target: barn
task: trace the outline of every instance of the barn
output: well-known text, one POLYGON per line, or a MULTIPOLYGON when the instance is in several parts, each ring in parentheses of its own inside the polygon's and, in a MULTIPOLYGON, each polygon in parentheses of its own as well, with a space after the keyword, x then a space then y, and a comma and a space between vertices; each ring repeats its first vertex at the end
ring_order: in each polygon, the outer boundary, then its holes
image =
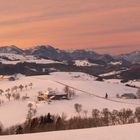
POLYGON ((38 98, 39 101, 46 100, 44 101, 51 100, 58 100, 67 99, 68 101, 69 97, 68 99, 68 94, 65 94, 57 93, 54 91, 46 91, 44 92, 40 92, 37 98, 38 98))
POLYGON ((121 98, 126 99, 137 99, 137 96, 135 94, 131 93, 126 93, 122 95, 121 94, 121 98))

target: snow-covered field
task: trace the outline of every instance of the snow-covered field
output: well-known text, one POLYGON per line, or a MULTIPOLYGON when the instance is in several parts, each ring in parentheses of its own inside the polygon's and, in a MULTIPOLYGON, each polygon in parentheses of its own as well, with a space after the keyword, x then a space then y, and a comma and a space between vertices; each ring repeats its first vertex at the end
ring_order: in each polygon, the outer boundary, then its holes
POLYGON ((14 64, 14 65, 21 62, 26 62, 40 64, 45 64, 56 63, 60 63, 60 62, 52 60, 46 59, 41 58, 41 59, 36 58, 35 56, 27 55, 23 56, 25 55, 14 54, 10 54, 8 53, 4 54, 6 53, 0 53, 0 57, 4 57, 8 58, 10 60, 8 60, 1 58, 0 58, 0 62, 2 62, 4 64, 14 64))
MULTIPOLYGON (((9 81, 6 79, 0 80, 0 89, 4 90, 4 92, 7 88, 11 88, 14 86, 18 86, 21 84, 25 86, 25 85, 29 85, 29 83, 33 83, 33 87, 32 88, 28 87, 26 91, 25 87, 21 93, 18 88, 18 93, 19 91, 21 97, 26 95, 30 98, 24 101, 20 100, 15 102, 12 98, 9 102, 5 97, 5 95, 0 96, 0 99, 4 101, 4 102, 0 107, 0 120, 4 127, 9 127, 9 126, 24 122, 26 118, 28 110, 27 106, 29 102, 33 102, 35 103, 37 108, 37 112, 36 116, 44 115, 48 113, 49 112, 52 114, 60 114, 64 113, 69 117, 76 115, 77 115, 74 108, 74 104, 77 103, 82 104, 83 108, 83 110, 87 110, 88 111, 88 115, 91 115, 91 110, 95 108, 101 109, 105 108, 109 108, 111 110, 116 109, 118 110, 124 108, 129 108, 134 109, 138 106, 140 106, 140 100, 132 100, 118 99, 116 98, 116 94, 123 95, 121 94, 128 93, 132 93, 136 94, 137 90, 136 88, 127 87, 123 84, 118 81, 113 80, 101 82, 95 80, 96 78, 92 76, 83 73, 63 72, 58 72, 54 73, 50 74, 52 75, 26 77, 22 75, 20 75, 18 80, 14 81, 9 81), (37 100, 38 92, 41 91, 45 91, 49 88, 55 89, 59 91, 61 93, 63 93, 64 85, 62 84, 65 84, 75 88, 76 94, 77 95, 70 100, 66 100, 52 101, 51 105, 46 102, 36 102, 37 100), (104 97, 106 93, 109 95, 110 100, 106 100, 104 97), (97 95, 98 97, 94 96, 97 95)), ((137 85, 140 85, 140 82, 137 82, 137 85)))
POLYGON ((119 71, 113 71, 106 73, 98 75, 100 76, 104 76, 102 77, 106 76, 109 76, 119 74, 124 71, 127 71, 125 70, 121 70, 119 71))
POLYGON ((38 140, 44 140, 48 139, 53 140, 138 140, 140 139, 140 135, 139 131, 140 127, 140 124, 132 124, 130 125, 115 126, 107 127, 103 127, 87 129, 75 130, 62 131, 54 132, 41 133, 33 134, 20 135, 12 136, 1 136, 0 139, 3 140, 31 140, 29 139, 38 140))
POLYGON ((91 63, 87 60, 75 60, 75 65, 78 66, 97 66, 99 64, 91 63))

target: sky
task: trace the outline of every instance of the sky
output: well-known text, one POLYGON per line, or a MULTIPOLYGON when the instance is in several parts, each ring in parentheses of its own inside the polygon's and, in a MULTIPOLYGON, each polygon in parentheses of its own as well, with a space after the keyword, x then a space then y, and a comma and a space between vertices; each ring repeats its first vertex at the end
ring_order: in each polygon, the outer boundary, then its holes
POLYGON ((38 45, 43 45, 48 44, 61 49, 82 49, 91 48, 98 52, 109 53, 117 54, 131 51, 140 50, 140 0, 0 0, 0 46, 15 45, 22 48, 26 48, 38 45))

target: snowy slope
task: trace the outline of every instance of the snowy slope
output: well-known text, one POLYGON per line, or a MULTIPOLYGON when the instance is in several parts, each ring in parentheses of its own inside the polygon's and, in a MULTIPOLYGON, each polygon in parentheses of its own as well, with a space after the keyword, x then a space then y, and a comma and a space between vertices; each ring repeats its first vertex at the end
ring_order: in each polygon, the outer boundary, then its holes
POLYGON ((123 63, 119 61, 115 62, 111 62, 108 64, 115 65, 121 65, 123 63))
POLYGON ((41 64, 45 64, 56 63, 60 63, 60 62, 52 60, 46 59, 42 59, 44 58, 38 59, 37 57, 30 55, 23 55, 19 54, 5 53, 0 53, 0 62, 2 62, 4 64, 16 64, 22 62, 27 62, 41 64), (6 60, 5 58, 6 56, 6 60))
POLYGON ((129 70, 127 69, 125 70, 115 71, 107 72, 109 73, 100 74, 99 76, 103 77, 101 76, 105 77, 103 76, 109 76, 119 74, 122 72, 129 70))
MULTIPOLYGON (((69 117, 77 115, 74 108, 74 103, 78 103, 82 104, 83 108, 83 109, 88 111, 88 115, 91 115, 91 110, 95 108, 102 109, 107 107, 111 110, 116 109, 118 110, 124 108, 128 108, 135 109, 135 107, 140 106, 139 100, 128 100, 118 99, 116 98, 116 94, 120 94, 121 95, 125 93, 136 93, 137 89, 129 87, 126 87, 124 84, 120 83, 116 83, 107 81, 103 82, 95 81, 96 77, 90 76, 84 73, 77 73, 73 72, 69 73, 65 72, 57 72, 55 73, 50 74, 52 75, 40 76, 34 76, 30 77, 20 76, 20 79, 12 82, 5 79, 4 80, 0 80, 0 88, 4 90, 8 88, 12 88, 13 86, 17 86, 21 84, 26 85, 27 85, 31 82, 33 83, 33 87, 32 89, 28 88, 28 90, 23 90, 21 93, 18 89, 19 94, 20 93, 21 97, 26 95, 26 94, 30 97, 28 100, 24 101, 20 100, 21 101, 12 101, 14 100, 8 101, 5 97, 5 95, 0 96, 0 99, 4 100, 4 104, 1 105, 0 110, 0 119, 4 127, 8 127, 12 125, 14 125, 18 123, 24 122, 27 114, 28 109, 27 106, 29 102, 34 102, 37 100, 37 96, 39 91, 45 91, 49 88, 56 89, 62 93, 63 93, 64 85, 61 84, 57 82, 60 82, 62 83, 84 91, 86 92, 81 92, 77 90, 74 91, 76 91, 76 95, 72 100, 68 100, 54 101, 50 104, 46 102, 37 102, 36 104, 37 108, 37 112, 36 116, 44 115, 48 113, 49 112, 52 114, 60 114, 64 113, 69 117), (104 97, 107 92, 109 96, 109 99, 117 101, 121 101, 120 102, 116 102, 104 99, 104 97), (93 95, 96 95, 102 97, 100 98, 99 98, 93 95), (84 93, 87 92, 89 93, 84 93)), ((81 115, 85 115, 82 112, 81 115)))
POLYGON ((132 124, 130 125, 115 126, 105 127, 93 128, 89 129, 73 130, 64 131, 52 132, 43 133, 31 134, 22 135, 14 136, 1 136, 0 139, 3 140, 27 140, 31 139, 36 140, 48 140, 46 139, 53 140, 138 140, 140 139, 140 135, 139 131, 140 127, 140 124, 132 124))
POLYGON ((97 66, 98 64, 91 63, 87 60, 75 60, 75 65, 78 66, 97 66))

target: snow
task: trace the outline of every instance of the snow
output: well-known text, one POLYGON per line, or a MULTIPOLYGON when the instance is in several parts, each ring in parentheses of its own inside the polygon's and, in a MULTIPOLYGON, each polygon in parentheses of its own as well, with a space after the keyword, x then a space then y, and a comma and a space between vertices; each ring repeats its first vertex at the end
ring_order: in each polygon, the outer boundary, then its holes
POLYGON ((5 60, 4 58, 0 58, 0 61, 4 64, 14 64, 14 65, 18 63, 25 62, 31 63, 44 64, 59 63, 60 63, 60 62, 52 60, 46 59, 42 59, 44 58, 39 59, 33 56, 29 55, 24 55, 26 56, 17 54, 4 53, 0 53, 0 57, 6 57, 10 60, 5 60))
MULTIPOLYGON (((24 122, 26 118, 28 110, 27 106, 29 102, 33 102, 36 103, 37 108, 37 112, 36 116, 45 115, 49 112, 52 114, 57 114, 61 115, 63 113, 67 114, 67 118, 77 115, 74 108, 74 103, 78 103, 82 104, 83 108, 83 110, 87 110, 89 116, 91 115, 91 111, 95 108, 99 109, 108 108, 111 110, 116 109, 118 110, 124 108, 129 108, 134 109, 139 106, 140 106, 139 100, 128 100, 120 99, 116 98, 116 94, 123 95, 121 94, 128 93, 132 93, 136 94, 137 90, 136 88, 127 87, 123 84, 112 80, 102 82, 94 80, 97 78, 87 74, 78 72, 56 72, 49 75, 37 76, 33 76, 27 77, 22 75, 18 75, 19 80, 13 81, 8 81, 6 77, 2 80, 0 80, 0 88, 4 90, 4 92, 7 88, 11 88, 14 86, 18 86, 21 84, 25 86, 32 82, 33 83, 33 87, 31 90, 28 86, 28 90, 24 89, 21 93, 18 89, 19 94, 20 93, 21 97, 26 95, 30 97, 30 98, 24 101, 20 100, 21 101, 13 101, 15 100, 8 101, 5 97, 5 95, 0 96, 0 100, 4 100, 4 105, 3 103, 0 107, 0 120, 4 126, 4 127, 8 127, 15 124, 24 122), (63 93, 64 85, 62 84, 65 84, 75 88, 76 93, 76 96, 72 99, 70 100, 52 101, 51 105, 46 102, 36 102, 37 100, 38 92, 41 91, 45 91, 49 88, 56 89, 60 92, 63 93), (108 93, 109 97, 110 100, 103 99, 106 93, 108 93), (86 92, 80 92, 79 90, 82 90, 86 92), (113 101, 111 100, 115 100, 115 102, 113 101)), ((84 115, 83 111, 80 115, 84 115)))
POLYGON ((113 71, 106 73, 98 75, 100 76, 109 76, 119 74, 124 71, 127 71, 125 70, 122 70, 118 71, 113 71))
POLYGON ((108 64, 115 65, 122 65, 122 62, 118 61, 119 62, 111 62, 108 64))
POLYGON ((140 88, 140 80, 135 80, 127 82, 127 84, 138 87, 140 88))
POLYGON ((25 58, 23 55, 16 54, 8 53, 0 53, 0 57, 6 57, 10 59, 11 60, 17 60, 17 59, 21 60, 25 58))
POLYGON ((108 73, 101 74, 98 76, 108 76, 113 75, 121 73, 117 71, 112 71, 108 73))
POLYGON ((91 63, 87 60, 75 60, 75 65, 78 66, 97 66, 98 64, 91 63))
POLYGON ((139 131, 140 127, 140 124, 131 124, 127 125, 113 126, 104 127, 94 128, 86 129, 72 130, 62 131, 48 132, 44 133, 28 134, 21 135, 5 136, 1 136, 0 139, 3 140, 26 140, 30 139, 37 140, 46 140, 44 139, 57 140, 91 140, 95 139, 93 140, 138 140, 140 139, 140 135, 139 131))

